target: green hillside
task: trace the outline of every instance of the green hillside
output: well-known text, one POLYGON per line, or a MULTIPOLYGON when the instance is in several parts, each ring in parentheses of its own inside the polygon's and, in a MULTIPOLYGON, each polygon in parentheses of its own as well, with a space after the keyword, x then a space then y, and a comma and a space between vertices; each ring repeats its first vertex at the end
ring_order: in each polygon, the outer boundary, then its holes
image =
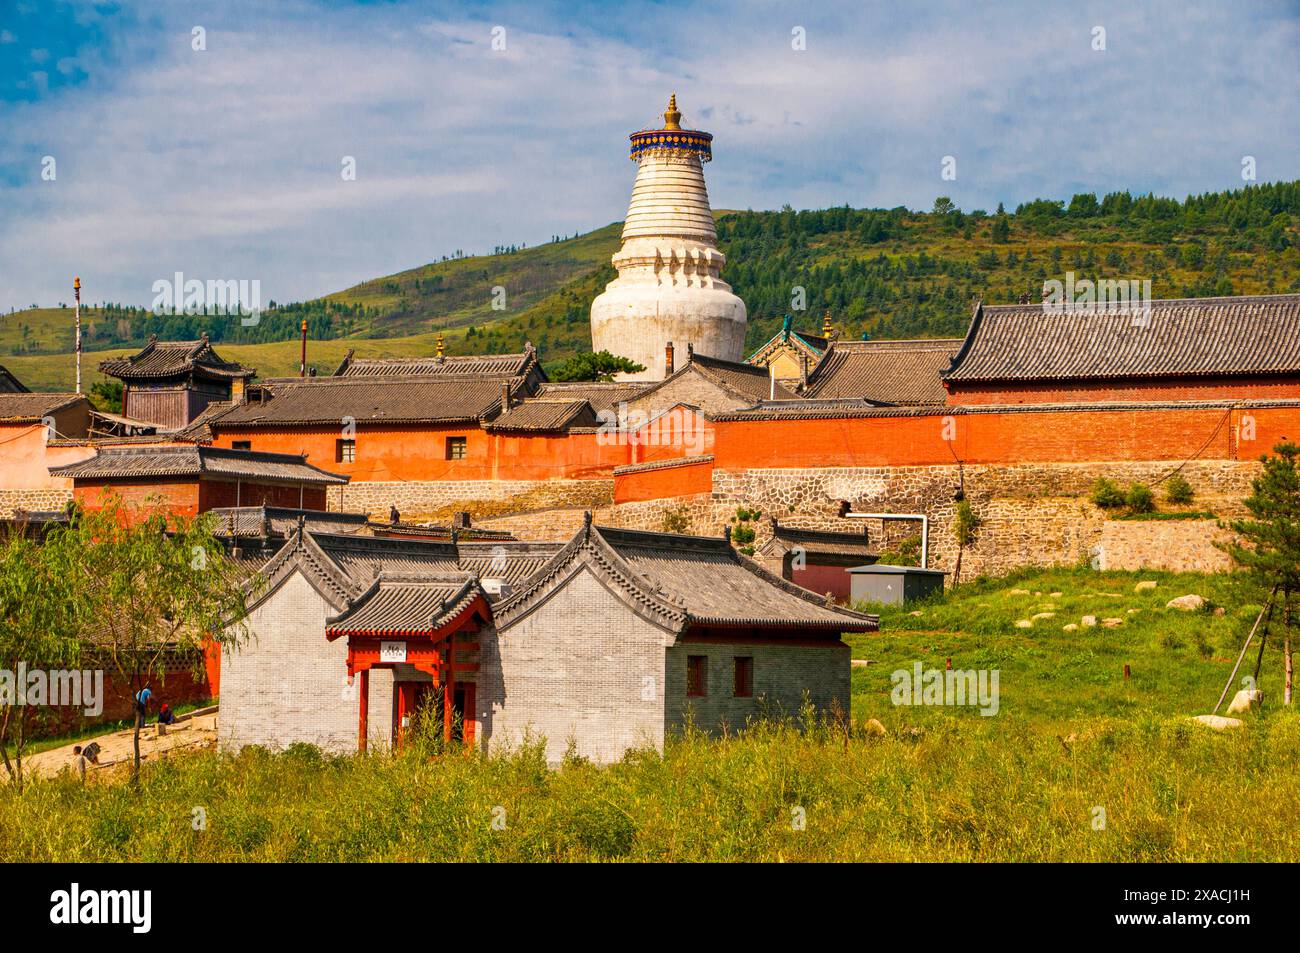
MULTIPOLYGON (((964 333, 975 297, 996 304, 1038 295, 1046 278, 1150 279, 1155 298, 1300 291, 1300 182, 1256 186, 1178 200, 1120 193, 1075 195, 1070 201, 1035 200, 1008 212, 961 211, 941 197, 931 211, 835 208, 818 211, 717 212, 719 246, 729 259, 724 275, 750 309, 749 347, 755 347, 778 329, 784 313, 795 313, 796 327, 818 328, 824 308, 847 336, 898 337, 950 336, 964 333), (803 314, 796 309, 796 288, 803 288, 803 314)), ((482 256, 456 257, 367 282, 314 300, 269 308, 256 328, 208 315, 154 315, 122 305, 83 311, 88 349, 130 349, 153 332, 165 339, 193 338, 206 329, 223 352, 270 374, 296 371, 298 323, 308 319, 313 362, 323 371, 351 345, 366 353, 429 353, 433 329, 447 328, 453 351, 497 352, 517 349, 530 339, 550 364, 590 347, 588 312, 591 300, 615 274, 608 261, 619 245, 618 223, 574 238, 482 256), (496 287, 504 288, 504 308, 493 308, 496 287)), ((65 388, 71 385, 71 309, 32 309, 0 317, 0 356, 32 388, 65 388)), ((107 354, 87 353, 88 368, 107 354)))

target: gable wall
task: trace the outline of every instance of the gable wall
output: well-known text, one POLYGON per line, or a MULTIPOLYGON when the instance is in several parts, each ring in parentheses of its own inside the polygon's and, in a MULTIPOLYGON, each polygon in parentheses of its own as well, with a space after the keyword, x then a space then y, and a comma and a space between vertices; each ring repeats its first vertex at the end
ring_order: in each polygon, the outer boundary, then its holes
POLYGON ((603 585, 586 569, 547 602, 504 633, 486 632, 481 639, 478 679, 478 719, 490 751, 518 745, 527 731, 545 736, 547 761, 560 762, 572 737, 580 755, 601 762, 617 761, 628 748, 662 744, 664 725, 664 645, 670 634, 639 617, 603 585))
MULTIPOLYGON (((325 640, 325 619, 334 612, 301 573, 297 573, 251 614, 246 628, 250 638, 239 648, 222 651, 219 744, 223 750, 236 750, 252 743, 279 750, 295 742, 311 743, 331 752, 356 751, 359 715, 359 677, 351 687, 346 684, 347 639, 325 640)), ((390 738, 392 713, 391 671, 371 671, 369 702, 371 737, 380 744, 390 738)))

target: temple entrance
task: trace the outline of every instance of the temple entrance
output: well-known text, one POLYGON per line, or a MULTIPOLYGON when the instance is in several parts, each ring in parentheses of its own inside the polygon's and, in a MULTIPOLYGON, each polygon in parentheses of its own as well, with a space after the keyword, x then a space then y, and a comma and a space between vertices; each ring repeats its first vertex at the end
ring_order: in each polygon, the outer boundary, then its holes
POLYGON ((431 737, 441 736, 452 741, 474 741, 474 711, 476 687, 473 683, 462 683, 454 686, 452 697, 453 704, 449 712, 443 702, 443 688, 431 681, 395 681, 394 686, 394 707, 393 736, 399 746, 420 732, 425 732, 431 737), (450 732, 444 723, 449 716, 451 721, 450 732))

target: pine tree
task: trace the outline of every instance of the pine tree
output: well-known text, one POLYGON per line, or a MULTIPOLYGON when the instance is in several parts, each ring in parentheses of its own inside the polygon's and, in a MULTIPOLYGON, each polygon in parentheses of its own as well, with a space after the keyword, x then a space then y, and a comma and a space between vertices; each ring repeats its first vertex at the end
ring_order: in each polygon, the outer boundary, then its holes
POLYGON ((1300 446, 1284 441, 1274 447, 1274 456, 1262 456, 1263 473, 1252 481, 1252 495, 1242 502, 1255 519, 1231 521, 1230 526, 1241 539, 1223 547, 1238 565, 1245 569, 1249 579, 1262 589, 1277 591, 1282 611, 1285 673, 1284 704, 1290 705, 1292 693, 1292 648, 1291 631, 1296 621, 1292 604, 1293 597, 1300 593, 1300 446))

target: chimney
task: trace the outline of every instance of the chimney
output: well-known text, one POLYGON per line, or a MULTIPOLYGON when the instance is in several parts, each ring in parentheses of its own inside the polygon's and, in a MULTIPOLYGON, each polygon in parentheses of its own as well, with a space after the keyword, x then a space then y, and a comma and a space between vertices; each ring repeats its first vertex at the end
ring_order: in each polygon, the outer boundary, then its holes
POLYGON ((453 526, 458 529, 469 529, 471 526, 471 514, 467 511, 459 511, 453 514, 453 526))
POLYGON ((665 350, 665 377, 671 377, 675 370, 674 359, 674 348, 673 344, 670 340, 666 345, 665 350))
POLYGON ((801 390, 806 390, 808 383, 808 355, 801 352, 800 356, 801 362, 801 390))
POLYGON ((693 357, 694 353, 693 348, 693 343, 688 342, 687 347, 687 362, 690 363, 693 361, 693 357))
POLYGON ((243 378, 235 378, 231 384, 231 401, 235 404, 243 404, 246 399, 246 380, 243 378))
POLYGON ((509 412, 511 399, 510 391, 511 387, 509 379, 501 381, 501 416, 505 416, 509 412))

